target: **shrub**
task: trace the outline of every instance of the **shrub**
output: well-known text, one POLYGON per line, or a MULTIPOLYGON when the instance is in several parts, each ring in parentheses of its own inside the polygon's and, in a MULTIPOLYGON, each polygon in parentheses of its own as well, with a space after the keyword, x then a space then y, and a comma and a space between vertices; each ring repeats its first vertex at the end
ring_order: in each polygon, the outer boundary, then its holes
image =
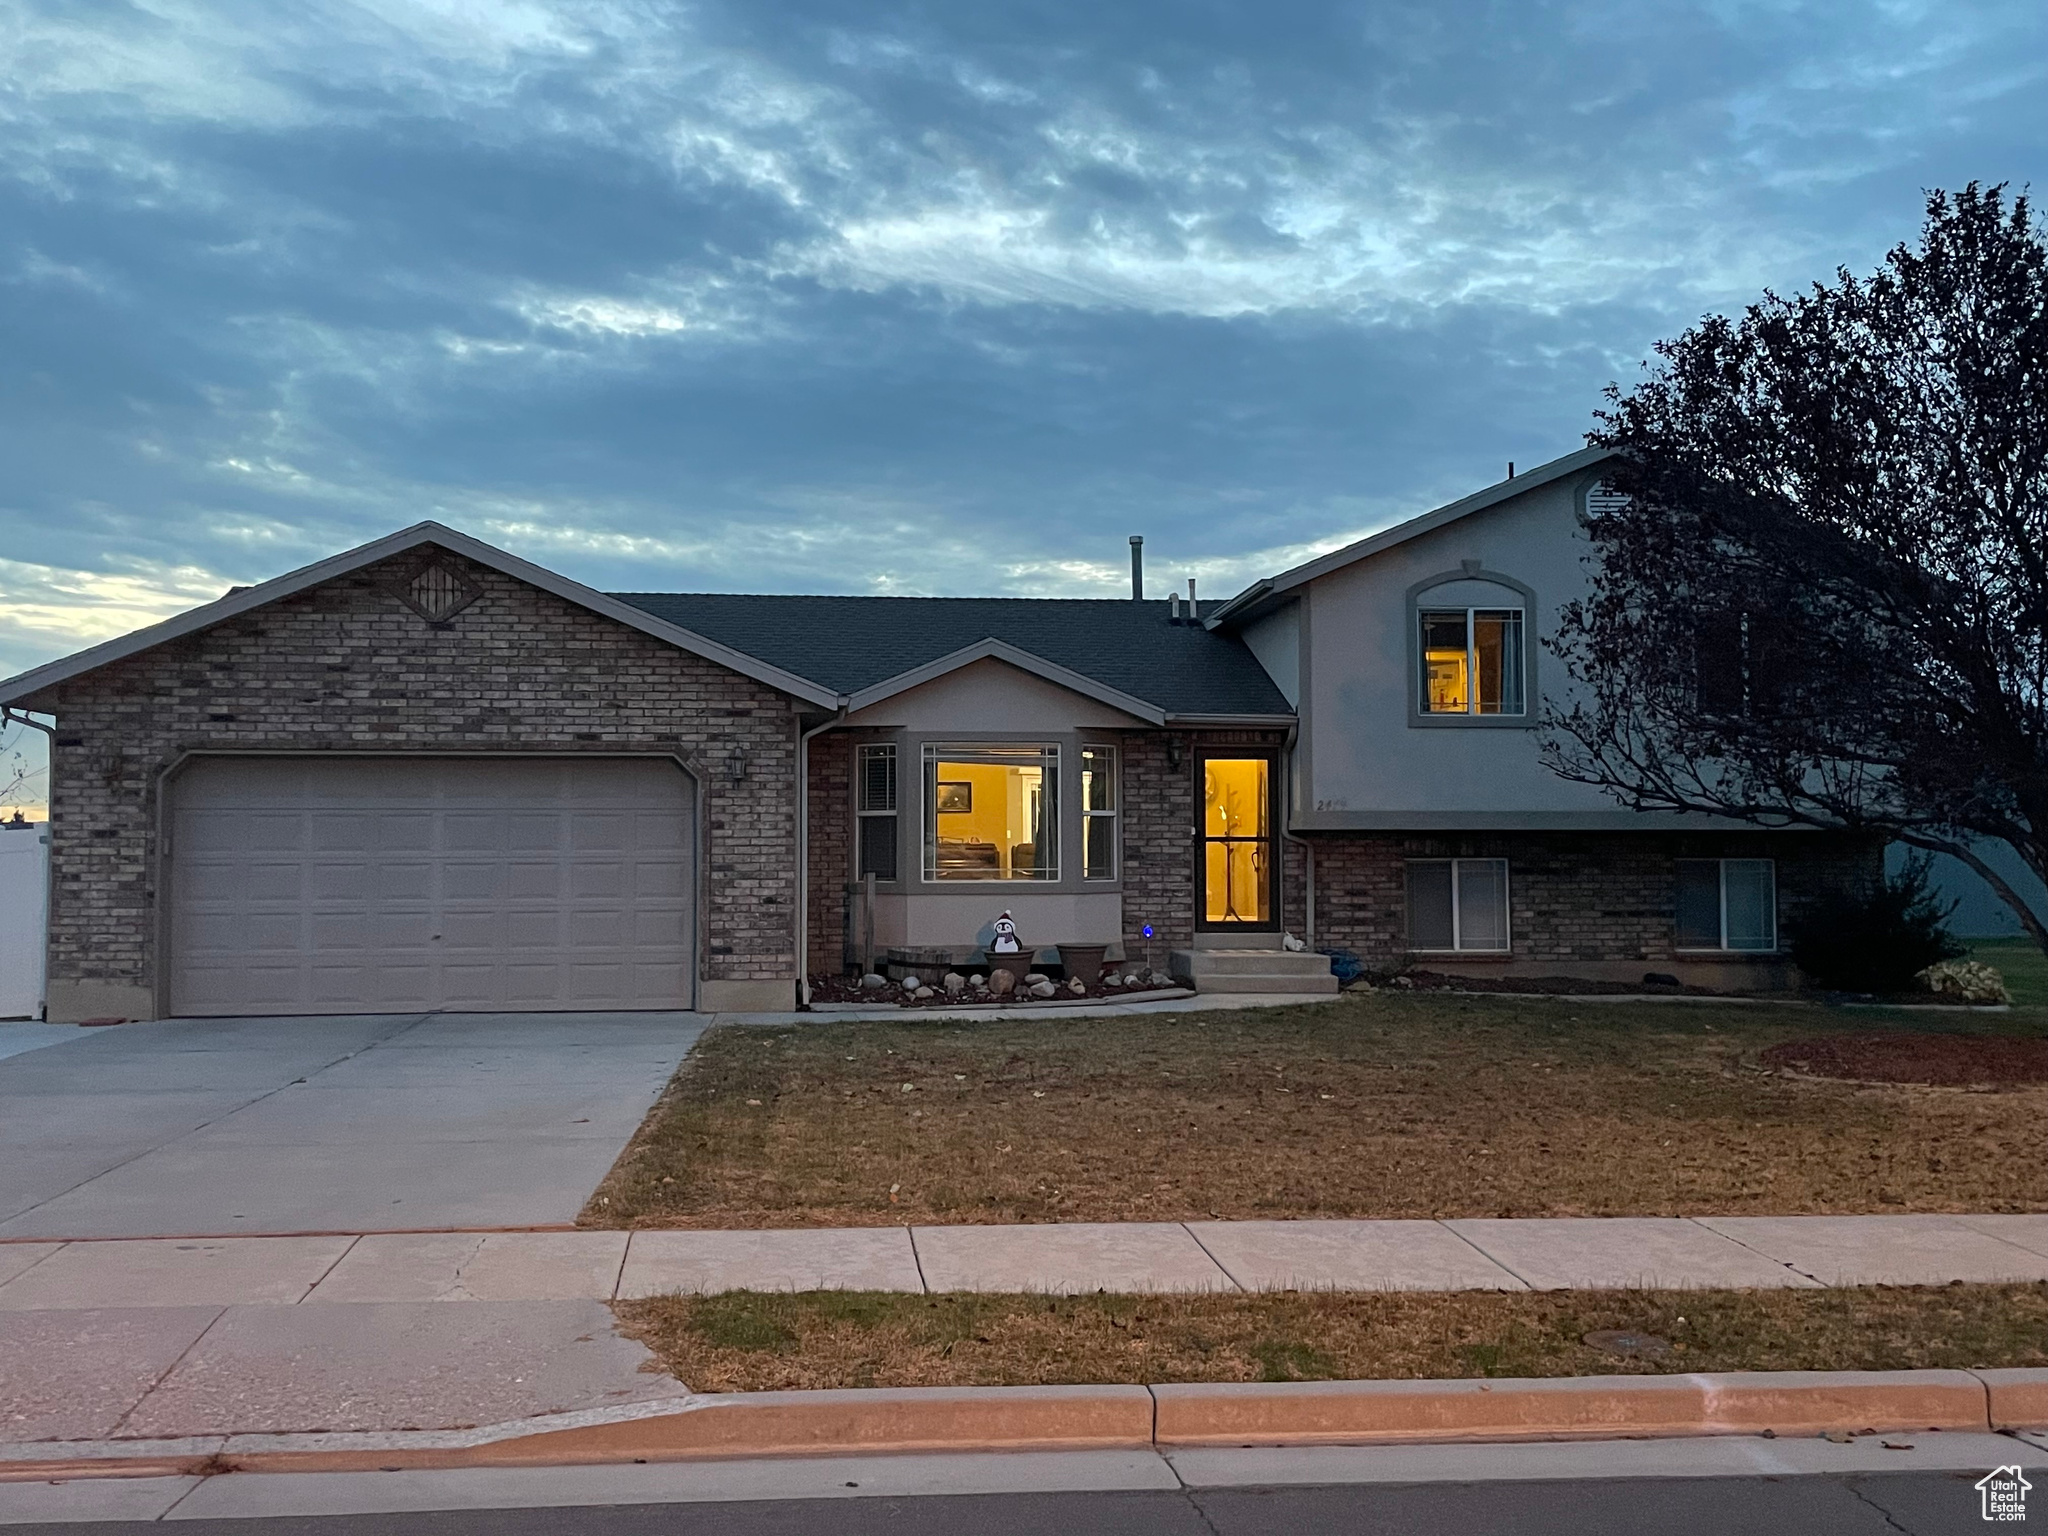
POLYGON ((1792 956, 1799 968, 1825 988, 1890 995, 1914 990, 1918 974, 1937 963, 1962 956, 1966 949, 1949 934, 1945 925, 1955 903, 1943 905, 1927 885, 1931 859, 1918 855, 1865 892, 1834 892, 1816 901, 1800 919, 1788 925, 1792 956))

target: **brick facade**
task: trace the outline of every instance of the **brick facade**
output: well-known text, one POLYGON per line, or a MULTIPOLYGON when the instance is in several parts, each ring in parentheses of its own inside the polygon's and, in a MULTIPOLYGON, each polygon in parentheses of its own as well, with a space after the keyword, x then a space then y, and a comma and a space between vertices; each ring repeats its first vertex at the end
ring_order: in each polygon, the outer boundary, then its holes
MULTIPOLYGON (((1198 764, 1200 751, 1233 747, 1280 748, 1285 733, 1271 731, 1128 732, 1123 738, 1123 914, 1127 946, 1143 947, 1142 926, 1150 922, 1156 933, 1151 943, 1157 961, 1163 966, 1169 949, 1192 943, 1197 902, 1196 869, 1197 844, 1191 833, 1200 823, 1198 764), (1172 767, 1169 742, 1178 739, 1181 765, 1172 767)), ((1300 934, 1303 892, 1301 848, 1283 840, 1279 925, 1300 934)))
POLYGON ((703 884, 699 916, 701 978, 757 995, 794 978, 796 701, 778 690, 446 551, 442 563, 462 571, 482 594, 444 625, 429 625, 391 590, 420 558, 412 551, 52 687, 28 706, 57 716, 51 774, 52 875, 49 952, 51 994, 108 1000, 110 1011, 139 1012, 160 983, 155 847, 160 776, 186 753, 217 751, 662 753, 691 762, 700 781, 703 884))
POLYGON ((1561 832, 1438 834, 1372 833, 1308 835, 1316 854, 1317 943, 1354 951, 1375 970, 1395 969, 1410 962, 1433 969, 1480 967, 1639 979, 1646 964, 1661 971, 1779 964, 1783 961, 1682 953, 1675 949, 1676 858, 1771 858, 1776 862, 1780 931, 1823 889, 1867 887, 1882 871, 1882 844, 1866 837, 1812 833, 1706 833, 1561 832), (1405 862, 1410 858, 1501 857, 1509 861, 1510 952, 1508 956, 1410 956, 1406 936, 1405 862))
POLYGON ((852 769, 855 740, 848 732, 831 731, 812 738, 808 746, 808 971, 813 976, 838 975, 846 966, 847 886, 853 870, 853 792, 852 769))

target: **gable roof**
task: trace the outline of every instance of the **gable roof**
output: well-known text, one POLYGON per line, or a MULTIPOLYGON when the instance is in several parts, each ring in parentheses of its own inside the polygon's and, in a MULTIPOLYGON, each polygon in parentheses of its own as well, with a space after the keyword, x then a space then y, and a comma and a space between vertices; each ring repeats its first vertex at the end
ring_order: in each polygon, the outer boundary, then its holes
POLYGON ((1252 585, 1219 606, 1206 620, 1211 626, 1248 620, 1269 609, 1279 597, 1317 578, 1550 483, 1601 463, 1615 455, 1613 450, 1589 446, 1386 529, 1252 585))
POLYGON ((1290 718, 1293 712, 1241 639, 1194 623, 1170 624, 1166 601, 1065 599, 821 597, 714 594, 604 594, 436 522, 425 522, 0 682, 0 704, 14 704, 56 684, 200 631, 369 565, 426 545, 448 550, 825 709, 859 709, 981 659, 997 659, 1150 722, 1290 718))
POLYGON ((283 598, 421 546, 438 546, 822 707, 835 707, 837 696, 809 680, 602 593, 431 520, 224 597, 169 619, 0 682, 0 705, 13 704, 51 686, 239 616, 283 598))
POLYGON ((972 598, 620 593, 618 599, 833 689, 852 707, 863 707, 990 655, 1147 720, 1287 719, 1294 713, 1261 665, 1237 636, 1195 624, 1169 622, 1167 602, 1124 599, 972 598))

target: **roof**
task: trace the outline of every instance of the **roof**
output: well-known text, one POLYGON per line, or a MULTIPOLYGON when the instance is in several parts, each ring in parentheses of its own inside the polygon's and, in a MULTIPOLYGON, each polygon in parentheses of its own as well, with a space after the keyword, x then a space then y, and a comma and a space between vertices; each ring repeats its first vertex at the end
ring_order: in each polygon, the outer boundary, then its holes
POLYGON ((1398 524, 1252 585, 1204 617, 1210 625, 1248 620, 1269 609, 1286 593, 1331 572, 1394 547, 1507 500, 1596 465, 1614 456, 1613 450, 1589 446, 1398 524))
POLYGON ((234 618, 298 592, 422 546, 441 547, 822 707, 836 707, 836 697, 807 679, 769 665, 747 653, 690 631, 431 520, 257 585, 232 591, 217 601, 0 682, 0 705, 14 704, 56 684, 234 618))
POLYGON ((977 660, 994 657, 1150 721, 1291 717, 1293 711, 1240 639, 1193 624, 1170 624, 1167 602, 1086 599, 806 597, 717 594, 604 594, 438 523, 425 522, 0 682, 0 704, 15 704, 64 681, 245 614, 298 592, 425 545, 444 548, 783 691, 820 709, 859 708, 977 660))
MULTIPOLYGON (((1110 599, 805 596, 742 594, 616 593, 615 599, 832 690, 854 709, 986 656, 995 656, 1142 716, 1161 719, 1290 718, 1294 712, 1256 659, 1238 637, 1197 624, 1170 623, 1168 602, 1110 599)), ((1202 604, 1204 616, 1221 605, 1202 604)))

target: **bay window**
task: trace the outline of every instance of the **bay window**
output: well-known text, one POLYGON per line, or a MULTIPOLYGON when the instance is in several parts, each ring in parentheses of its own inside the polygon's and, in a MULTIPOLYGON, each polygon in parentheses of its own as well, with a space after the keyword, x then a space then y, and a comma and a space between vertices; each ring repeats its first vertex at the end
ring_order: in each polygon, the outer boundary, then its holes
POLYGON ((924 746, 924 879, 928 881, 1051 881, 1059 879, 1058 814, 1059 748, 1049 744, 980 743, 924 746))
POLYGON ((898 841, 897 799, 897 754, 894 745, 862 745, 858 750, 856 764, 856 877, 875 876, 878 880, 897 879, 898 841))
POLYGON ((1116 878, 1118 837, 1116 751, 1114 747, 1093 745, 1080 748, 1083 875, 1086 880, 1111 880, 1116 878))

